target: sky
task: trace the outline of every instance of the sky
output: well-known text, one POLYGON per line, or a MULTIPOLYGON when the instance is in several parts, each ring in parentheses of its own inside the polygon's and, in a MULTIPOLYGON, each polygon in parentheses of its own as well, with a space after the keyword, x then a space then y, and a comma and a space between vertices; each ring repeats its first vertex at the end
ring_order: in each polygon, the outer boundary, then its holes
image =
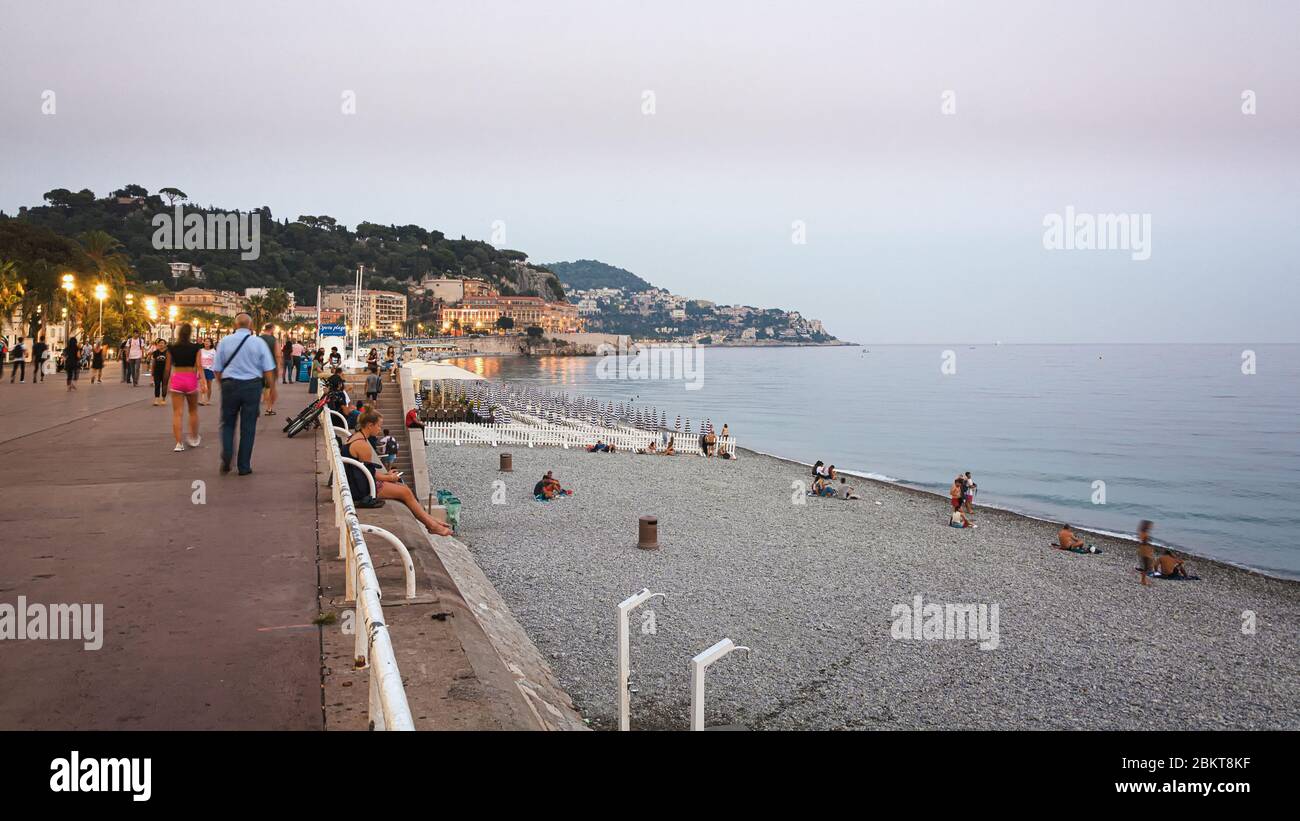
POLYGON ((328 214, 343 223, 413 224, 486 241, 503 225, 502 246, 524 251, 535 262, 599 258, 688 297, 801 311, 841 338, 865 343, 1092 342, 1300 342, 1300 4, 1292 2, 675 2, 322 2, 124 3, 0 0, 0 208, 10 215, 54 188, 180 187, 197 203, 242 208, 269 206, 275 218, 328 214), (1150 258, 1136 261, 1130 249, 1045 249, 1045 220, 1069 208, 1086 215, 1150 215, 1150 258))

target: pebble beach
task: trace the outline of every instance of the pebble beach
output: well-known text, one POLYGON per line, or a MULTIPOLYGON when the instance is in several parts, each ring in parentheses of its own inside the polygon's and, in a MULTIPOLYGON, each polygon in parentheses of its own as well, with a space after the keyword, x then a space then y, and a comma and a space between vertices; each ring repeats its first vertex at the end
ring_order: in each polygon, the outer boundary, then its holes
POLYGON ((1201 581, 1138 580, 1135 545, 1124 540, 1082 533, 1104 553, 1083 556, 1051 549, 1058 526, 1004 511, 977 508, 973 531, 947 527, 947 499, 887 483, 850 478, 860 500, 805 498, 791 484, 810 477, 807 466, 742 450, 738 461, 513 446, 513 473, 498 473, 499 448, 434 444, 427 451, 432 487, 452 489, 463 501, 461 537, 593 729, 617 728, 616 603, 644 588, 667 594, 636 611, 631 639, 632 729, 686 729, 689 725, 689 659, 725 636, 754 650, 722 659, 708 671, 706 723, 760 730, 823 729, 1299 729, 1300 714, 1300 584, 1193 557, 1188 562, 1201 581), (975 638, 897 637, 897 606, 912 606, 919 595, 925 604, 997 605, 997 647, 983 650, 975 638), (549 469, 575 495, 543 503, 532 500, 532 485, 549 469), (659 550, 636 548, 638 516, 658 515, 659 550), (643 621, 653 610, 653 632, 643 621))

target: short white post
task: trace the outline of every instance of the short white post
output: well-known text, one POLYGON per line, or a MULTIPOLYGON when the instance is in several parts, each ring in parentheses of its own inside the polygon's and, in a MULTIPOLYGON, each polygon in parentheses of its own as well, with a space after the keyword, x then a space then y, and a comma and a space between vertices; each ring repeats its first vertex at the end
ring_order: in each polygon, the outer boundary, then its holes
POLYGON ((731 638, 725 638, 695 657, 690 661, 691 684, 691 731, 701 731, 705 729, 704 707, 705 693, 705 674, 708 667, 734 650, 744 650, 748 659, 750 652, 750 647, 735 645, 731 638))
POLYGON ((619 676, 618 689, 619 731, 626 731, 630 730, 630 649, 629 616, 631 611, 649 599, 656 597, 665 597, 664 593, 651 593, 647 587, 618 604, 618 672, 619 676))

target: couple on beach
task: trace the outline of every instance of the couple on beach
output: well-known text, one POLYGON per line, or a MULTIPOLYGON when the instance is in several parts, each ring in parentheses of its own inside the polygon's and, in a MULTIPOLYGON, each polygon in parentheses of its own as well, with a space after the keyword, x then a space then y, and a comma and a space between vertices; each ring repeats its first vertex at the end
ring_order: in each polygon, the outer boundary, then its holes
POLYGON ((960 528, 972 528, 977 527, 970 518, 973 514, 973 499, 977 490, 977 484, 972 480, 970 471, 966 471, 955 478, 950 490, 950 501, 952 508, 950 519, 950 526, 960 528))

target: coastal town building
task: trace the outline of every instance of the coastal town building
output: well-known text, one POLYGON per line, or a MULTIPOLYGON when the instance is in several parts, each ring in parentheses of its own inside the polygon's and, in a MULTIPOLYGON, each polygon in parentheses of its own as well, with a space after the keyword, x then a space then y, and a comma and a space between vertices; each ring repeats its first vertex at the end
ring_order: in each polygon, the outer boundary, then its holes
POLYGON ((495 296, 466 296, 457 306, 443 306, 439 318, 443 333, 449 333, 458 330, 465 333, 476 332, 490 333, 496 331, 498 318, 507 317, 513 320, 515 331, 535 326, 548 333, 574 333, 584 329, 577 306, 567 302, 550 302, 534 296, 495 296))
POLYGON ((186 278, 201 281, 205 279, 205 275, 202 266, 195 265, 191 263, 185 262, 173 261, 168 264, 170 271, 172 280, 186 278))
POLYGON ((243 296, 233 291, 204 289, 196 287, 190 287, 177 292, 159 294, 155 297, 160 314, 165 315, 171 305, 175 305, 179 312, 192 311, 203 311, 233 318, 243 307, 243 296))
POLYGON ((400 332, 407 320, 407 298, 405 294, 378 290, 361 290, 359 301, 355 290, 348 289, 328 292, 322 296, 322 308, 340 310, 350 321, 357 317, 361 328, 373 331, 392 332, 400 332))

